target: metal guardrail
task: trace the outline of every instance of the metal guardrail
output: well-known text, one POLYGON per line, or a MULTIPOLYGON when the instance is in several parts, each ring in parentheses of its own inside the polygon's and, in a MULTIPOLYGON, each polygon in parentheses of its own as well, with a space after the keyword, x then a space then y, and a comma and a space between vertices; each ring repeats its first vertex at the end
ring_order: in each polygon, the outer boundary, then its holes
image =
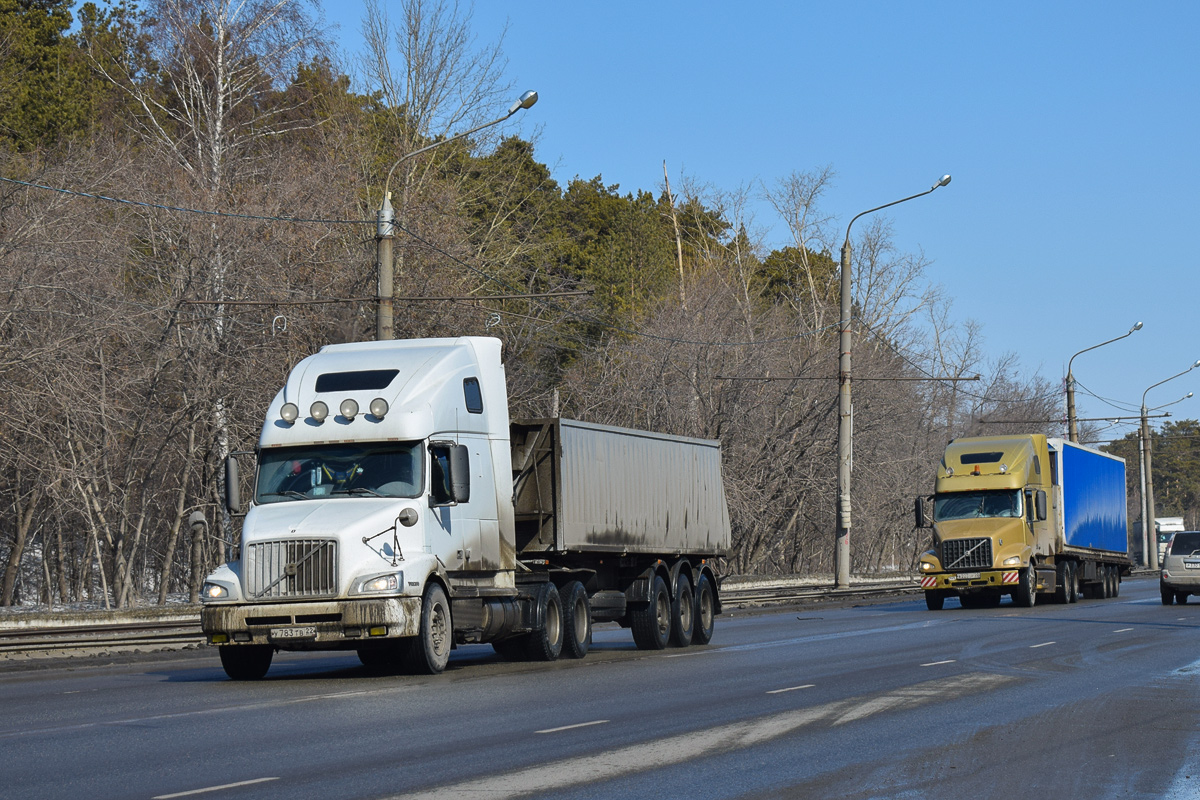
MULTIPOLYGON (((24 615, 20 627, 0 627, 0 659, 25 658, 72 655, 94 655, 114 651, 178 649, 203 644, 205 639, 200 627, 198 606, 191 618, 183 616, 188 611, 177 607, 163 614, 170 619, 153 619, 153 611, 141 610, 142 619, 112 623, 100 622, 72 625, 48 624, 50 614, 24 615)), ((721 588, 722 606, 737 608, 773 605, 806 601, 866 599, 872 597, 915 594, 921 589, 910 581, 898 581, 867 586, 838 589, 808 585, 778 585, 764 584, 721 588)))

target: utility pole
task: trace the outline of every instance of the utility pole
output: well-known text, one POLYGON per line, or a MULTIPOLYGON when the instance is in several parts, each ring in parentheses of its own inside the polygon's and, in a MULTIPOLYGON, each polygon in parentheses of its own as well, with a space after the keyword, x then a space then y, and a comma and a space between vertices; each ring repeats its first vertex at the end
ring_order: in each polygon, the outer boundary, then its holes
POLYGON ((851 395, 851 355, 852 343, 851 320, 851 254, 850 233, 853 223, 860 217, 931 193, 951 181, 951 175, 945 174, 929 190, 864 211, 853 217, 847 227, 846 236, 841 252, 839 350, 839 403, 837 501, 837 525, 835 553, 835 587, 849 588, 850 562, 849 538, 851 523, 852 410, 851 395))
POLYGON ((538 100, 537 91, 527 91, 515 101, 504 116, 413 151, 399 158, 392 166, 385 180, 383 201, 377 213, 376 254, 377 290, 376 340, 394 339, 393 296, 393 242, 395 231, 395 213, 391 203, 390 180, 396 168, 404 161, 435 148, 466 137, 485 128, 495 125, 508 119, 518 111, 532 107, 538 100))

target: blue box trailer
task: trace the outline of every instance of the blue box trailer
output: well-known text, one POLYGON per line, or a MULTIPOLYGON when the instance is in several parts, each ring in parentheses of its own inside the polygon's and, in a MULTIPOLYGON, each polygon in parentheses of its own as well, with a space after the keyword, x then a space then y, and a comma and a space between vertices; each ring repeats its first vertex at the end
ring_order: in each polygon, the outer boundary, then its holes
POLYGON ((1125 467, 1124 459, 1084 447, 1063 439, 1048 439, 1051 457, 1052 481, 1057 488, 1060 526, 1059 534, 1063 553, 1101 553, 1114 556, 1129 556, 1125 467))

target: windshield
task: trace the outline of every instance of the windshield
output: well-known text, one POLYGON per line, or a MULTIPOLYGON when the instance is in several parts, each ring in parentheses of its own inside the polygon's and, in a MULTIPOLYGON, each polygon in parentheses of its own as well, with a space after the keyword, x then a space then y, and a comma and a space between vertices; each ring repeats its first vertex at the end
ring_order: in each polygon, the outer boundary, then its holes
POLYGON ((1197 554, 1200 550, 1200 532, 1194 531, 1176 532, 1171 541, 1171 555, 1177 555, 1188 556, 1197 554))
POLYGON ((1013 518, 1022 516, 1022 494, 1020 490, 991 490, 935 495, 934 520, 939 521, 980 518, 1013 518))
POLYGON ((334 496, 417 497, 422 491, 422 449, 420 443, 361 443, 264 449, 260 454, 255 501, 260 504, 334 496))

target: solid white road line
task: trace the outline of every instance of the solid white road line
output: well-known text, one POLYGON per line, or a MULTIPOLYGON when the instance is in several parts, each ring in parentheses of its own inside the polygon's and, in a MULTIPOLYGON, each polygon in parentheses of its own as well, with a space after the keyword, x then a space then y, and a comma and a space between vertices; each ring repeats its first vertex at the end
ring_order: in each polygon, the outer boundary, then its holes
POLYGON ((1047 642, 1030 646, 1030 649, 1035 649, 1055 644, 1057 643, 1053 641, 1049 641, 1051 642, 1047 642))
POLYGON ((816 684, 806 684, 804 685, 796 686, 785 688, 767 691, 766 694, 779 694, 802 689, 813 688, 816 684))
POLYGON ((919 665, 923 667, 928 667, 956 663, 956 660, 951 659, 947 660, 926 663, 919 665))

